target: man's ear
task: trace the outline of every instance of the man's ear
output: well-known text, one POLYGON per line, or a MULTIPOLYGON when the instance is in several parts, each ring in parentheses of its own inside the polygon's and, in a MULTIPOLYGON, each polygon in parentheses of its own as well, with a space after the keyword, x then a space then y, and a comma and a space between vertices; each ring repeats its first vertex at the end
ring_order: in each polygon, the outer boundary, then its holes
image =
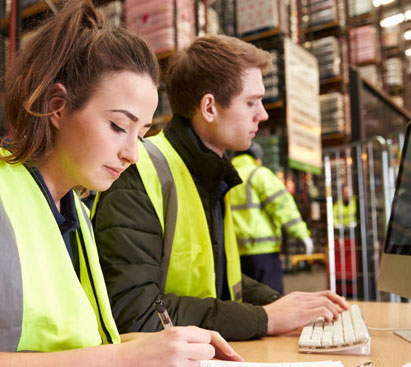
POLYGON ((200 102, 200 111, 203 117, 208 123, 212 123, 216 118, 217 114, 216 102, 214 96, 210 93, 206 93, 202 98, 200 102))
POLYGON ((56 129, 59 129, 61 121, 62 116, 62 112, 66 106, 66 99, 67 91, 63 84, 59 83, 55 83, 51 88, 50 97, 48 104, 49 118, 51 122, 56 129))

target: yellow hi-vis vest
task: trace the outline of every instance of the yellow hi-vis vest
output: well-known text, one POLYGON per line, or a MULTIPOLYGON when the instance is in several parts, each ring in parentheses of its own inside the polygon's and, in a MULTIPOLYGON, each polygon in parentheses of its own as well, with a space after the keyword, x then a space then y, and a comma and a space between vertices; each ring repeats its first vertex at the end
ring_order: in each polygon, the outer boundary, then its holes
MULTIPOLYGON (((163 278, 161 288, 165 294, 174 293, 180 296, 190 296, 202 298, 211 297, 217 297, 214 263, 212 244, 206 217, 200 196, 190 173, 183 161, 163 134, 161 133, 139 144, 139 159, 137 167, 148 195, 152 202, 162 227, 163 234, 164 254, 162 262, 163 278)), ((231 299, 241 301, 242 297, 241 274, 240 262, 228 199, 226 195, 224 224, 225 230, 225 247, 227 262, 227 278, 231 299)))
POLYGON ((347 205, 344 204, 343 200, 338 200, 334 203, 333 208, 334 227, 338 228, 339 227, 355 227, 357 223, 356 222, 357 218, 356 205, 356 197, 354 194, 350 199, 347 205))
POLYGON ((265 167, 261 167, 254 158, 244 153, 234 158, 232 162, 244 182, 230 191, 231 207, 240 255, 255 255, 279 252, 281 247, 283 227, 291 237, 300 239, 310 236, 306 224, 302 219, 294 200, 290 193, 286 190, 283 184, 272 171, 265 167))
MULTIPOLYGON (((80 265, 80 282, 74 268, 55 218, 43 193, 26 167, 21 164, 11 165, 0 161, 0 295, 0 352, 31 351, 60 351, 111 343, 120 343, 120 338, 111 311, 103 276, 101 270, 93 234, 86 210, 76 195, 75 204, 81 229, 76 232, 80 265)), ((5 150, 0 150, 0 154, 8 154, 5 150)))

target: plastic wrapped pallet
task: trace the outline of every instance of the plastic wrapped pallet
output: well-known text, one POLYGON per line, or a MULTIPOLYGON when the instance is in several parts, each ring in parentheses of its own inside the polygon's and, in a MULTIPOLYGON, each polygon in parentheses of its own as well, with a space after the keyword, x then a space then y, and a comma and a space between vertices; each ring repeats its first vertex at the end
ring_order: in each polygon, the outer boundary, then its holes
POLYGON ((263 157, 262 159, 264 166, 270 169, 275 173, 281 170, 280 159, 280 147, 279 140, 278 136, 274 135, 266 136, 257 137, 253 140, 256 142, 262 147, 263 151, 263 157))
POLYGON ((383 28, 383 43, 384 47, 398 47, 400 43, 401 34, 399 26, 395 26, 391 27, 383 28))
POLYGON ((382 86, 382 82, 380 72, 379 74, 377 65, 366 65, 358 68, 361 77, 365 79, 373 85, 379 88, 383 87, 382 86))
POLYGON ((393 87, 398 86, 402 86, 403 84, 403 69, 402 62, 401 58, 397 57, 393 58, 389 58, 386 60, 385 67, 385 72, 386 84, 389 86, 393 87))
POLYGON ((194 0, 176 0, 177 8, 174 9, 174 0, 141 0, 137 2, 134 0, 125 0, 124 7, 126 25, 129 29, 138 33, 145 37, 148 43, 152 46, 156 53, 162 53, 177 49, 187 48, 195 36, 195 21, 194 0), (175 12, 177 13, 176 20, 176 36, 175 33, 174 23, 175 12), (177 46, 175 43, 175 38, 177 38, 177 46))
POLYGON ((217 34, 221 33, 220 29, 220 25, 219 16, 217 12, 213 7, 209 6, 207 8, 207 29, 205 33, 206 24, 205 15, 205 7, 203 2, 199 2, 198 5, 198 36, 202 36, 206 34, 217 34))
POLYGON ((288 33, 288 18, 286 5, 284 1, 280 0, 237 0, 237 8, 236 15, 238 32, 241 37, 256 32, 278 28, 283 32, 288 33))
POLYGON ((325 135, 341 133, 345 131, 344 99, 342 94, 338 92, 326 94, 320 96, 321 118, 321 123, 322 135, 325 135))
POLYGON ((235 26, 236 20, 235 4, 236 0, 226 0, 222 1, 217 1, 213 4, 219 16, 220 27, 222 27, 222 33, 231 36, 235 36, 236 34, 235 26))
POLYGON ((376 27, 372 25, 366 25, 361 27, 351 29, 349 34, 350 38, 351 48, 351 62, 354 64, 377 63, 379 59, 378 46, 378 36, 376 27))
POLYGON ((306 20, 304 24, 306 28, 318 26, 326 23, 333 22, 337 21, 340 25, 345 25, 345 13, 344 0, 302 0, 302 11, 306 20))
POLYGON ((307 49, 317 58, 319 66, 320 79, 324 79, 331 78, 337 76, 341 74, 341 64, 340 49, 338 41, 335 37, 329 36, 313 41, 307 49))
POLYGON ((265 88, 265 95, 263 99, 263 103, 269 103, 277 101, 279 98, 279 86, 278 63, 278 52, 274 50, 271 50, 270 53, 272 56, 272 66, 270 71, 265 75, 264 74, 263 80, 265 88))
POLYGON ((119 1, 113 1, 99 7, 100 11, 101 9, 107 18, 113 25, 117 27, 120 26, 121 22, 122 8, 122 2, 118 0, 119 1))
POLYGON ((350 16, 357 16, 369 13, 371 13, 374 9, 372 0, 350 0, 349 5, 349 12, 350 16))

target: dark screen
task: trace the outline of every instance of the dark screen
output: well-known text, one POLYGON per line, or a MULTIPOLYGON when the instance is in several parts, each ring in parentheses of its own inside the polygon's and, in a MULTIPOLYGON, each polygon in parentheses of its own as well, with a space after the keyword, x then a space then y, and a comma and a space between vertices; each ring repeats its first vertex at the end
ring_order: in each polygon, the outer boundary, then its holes
POLYGON ((385 248, 385 252, 390 254, 409 255, 411 256, 411 141, 410 143, 411 135, 410 133, 411 127, 410 123, 407 128, 407 129, 401 160, 401 164, 396 183, 396 188, 389 225, 387 233, 385 248))

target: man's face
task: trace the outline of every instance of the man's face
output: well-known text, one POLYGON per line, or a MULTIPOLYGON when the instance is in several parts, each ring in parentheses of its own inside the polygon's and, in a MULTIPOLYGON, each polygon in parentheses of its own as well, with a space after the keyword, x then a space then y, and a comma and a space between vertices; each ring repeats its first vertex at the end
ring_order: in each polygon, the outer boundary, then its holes
POLYGON ((348 202, 351 198, 352 194, 350 187, 346 186, 343 187, 343 193, 342 191, 343 196, 343 200, 348 202))
POLYGON ((207 139, 206 145, 211 149, 221 156, 227 149, 238 151, 242 151, 248 149, 258 130, 258 126, 260 122, 268 119, 268 115, 263 106, 262 101, 265 91, 261 71, 259 68, 248 68, 242 79, 242 91, 238 96, 234 96, 228 108, 224 108, 216 104, 217 112, 216 119, 209 126, 209 132, 207 139))

